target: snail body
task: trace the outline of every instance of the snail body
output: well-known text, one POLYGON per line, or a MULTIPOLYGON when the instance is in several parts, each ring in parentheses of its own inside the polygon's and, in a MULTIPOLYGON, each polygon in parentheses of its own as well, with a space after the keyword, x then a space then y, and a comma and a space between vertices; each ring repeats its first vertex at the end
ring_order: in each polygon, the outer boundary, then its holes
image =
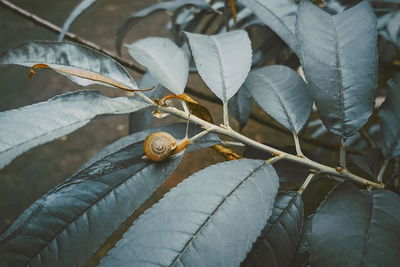
POLYGON ((164 132, 154 132, 146 137, 144 141, 143 148, 146 155, 148 159, 152 160, 157 162, 162 161, 186 149, 189 144, 189 140, 187 139, 182 140, 182 142, 178 143, 173 136, 168 133, 164 132))

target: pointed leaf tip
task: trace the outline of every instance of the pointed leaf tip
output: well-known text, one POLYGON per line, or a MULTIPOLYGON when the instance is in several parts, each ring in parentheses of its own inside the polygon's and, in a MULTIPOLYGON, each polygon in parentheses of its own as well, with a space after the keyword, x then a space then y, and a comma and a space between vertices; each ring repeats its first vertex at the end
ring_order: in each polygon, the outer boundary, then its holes
POLYGON ((174 266, 239 266, 259 234, 271 213, 278 186, 278 178, 273 167, 264 161, 244 159, 216 164, 202 170, 192 175, 170 192, 160 201, 139 218, 124 236, 102 261, 100 266, 129 266, 146 263, 155 265, 174 266))
POLYGON ((78 84, 84 86, 95 84, 99 84, 114 87, 125 90, 130 91, 138 89, 137 84, 124 67, 110 57, 86 46, 70 42, 60 41, 62 42, 52 41, 31 41, 20 45, 0 55, 0 64, 14 64, 28 67, 46 65, 78 84))
POLYGON ((183 94, 187 81, 189 70, 189 60, 184 51, 180 48, 168 38, 154 37, 149 37, 126 46, 128 49, 130 55, 138 62, 149 70, 149 72, 159 83, 172 92, 176 94, 183 94))
POLYGON ((298 40, 299 56, 311 91, 324 124, 331 132, 345 138, 352 136, 366 123, 372 112, 374 105, 374 91, 377 81, 377 41, 376 18, 369 1, 362 1, 356 5, 336 15, 332 15, 319 8, 307 0, 300 3, 296 25, 296 35, 298 40))
POLYGON ((48 142, 65 135, 87 124, 97 115, 110 114, 121 114, 134 112, 150 106, 145 101, 125 97, 109 98, 99 92, 92 90, 84 90, 57 96, 47 101, 0 113, 0 124, 4 127, 0 133, 0 169, 6 165, 19 155, 32 148, 41 144, 48 142))
POLYGON ((297 72, 288 67, 279 65, 265 67, 251 71, 244 84, 249 90, 255 100, 261 107, 265 111, 280 123, 294 133, 298 133, 307 121, 311 112, 313 100, 308 90, 307 85, 297 72))
POLYGON ((397 266, 399 257, 400 247, 400 215, 398 211, 400 210, 400 196, 395 193, 385 189, 365 190, 360 190, 350 182, 344 182, 332 190, 325 200, 320 206, 311 220, 311 229, 307 236, 309 245, 310 261, 311 266, 362 266, 366 264, 373 266, 397 266))
POLYGON ((224 102, 227 103, 230 98, 237 92, 245 80, 250 70, 252 59, 252 52, 250 40, 246 31, 242 30, 238 30, 230 32, 216 35, 204 35, 185 32, 199 73, 201 77, 214 94, 224 102))

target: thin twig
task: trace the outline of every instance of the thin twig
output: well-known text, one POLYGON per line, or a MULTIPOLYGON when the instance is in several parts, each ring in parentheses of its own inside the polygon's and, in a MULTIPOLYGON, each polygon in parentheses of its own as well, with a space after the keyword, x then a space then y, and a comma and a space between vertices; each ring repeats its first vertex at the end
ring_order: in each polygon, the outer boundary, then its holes
POLYGON ((273 164, 283 159, 284 159, 285 155, 282 154, 282 155, 275 156, 270 158, 266 160, 268 163, 273 164))
POLYGON ((389 161, 389 159, 385 159, 377 176, 377 181, 380 183, 382 183, 383 179, 383 176, 388 165, 389 161))
POLYGON ((190 114, 189 109, 187 106, 186 102, 182 100, 180 100, 181 104, 183 108, 186 113, 190 114))
POLYGON ((299 141, 298 135, 294 132, 293 131, 293 135, 296 151, 297 155, 300 156, 304 156, 303 151, 302 153, 301 147, 299 141))
POLYGON ((319 174, 318 172, 316 173, 310 173, 307 177, 303 184, 302 185, 298 190, 299 194, 301 195, 310 183, 313 178, 319 174))
MULTIPOLYGON (((253 111, 250 115, 250 119, 262 125, 273 129, 279 132, 288 136, 290 136, 293 134, 285 128, 275 124, 264 118, 253 111)), ((340 146, 336 144, 329 144, 316 139, 305 136, 298 136, 299 139, 309 144, 327 149, 333 151, 339 151, 340 146)), ((190 94, 198 98, 208 101, 208 102, 220 104, 221 101, 214 97, 208 94, 201 92, 189 87, 186 87, 185 91, 190 94)), ((347 147, 346 152, 353 154, 361 154, 361 152, 347 147)))
POLYGON ((190 142, 194 142, 198 139, 209 133, 209 130, 205 130, 197 134, 190 138, 189 137, 190 142))
MULTIPOLYGON (((118 56, 114 53, 105 49, 93 42, 87 40, 71 32, 67 32, 65 38, 92 48, 97 50, 111 57, 122 65, 140 74, 145 74, 145 69, 137 65, 131 61, 126 60, 118 56)), ((13 4, 6 0, 0 0, 0 5, 27 19, 40 26, 58 34, 61 32, 61 28, 54 24, 13 4)), ((270 122, 254 112, 250 113, 250 119, 262 125, 276 130, 287 135, 291 135, 291 132, 270 122)), ((299 136, 300 139, 306 143, 321 147, 333 151, 338 151, 340 146, 328 144, 317 139, 310 138, 305 136, 299 136)), ((185 91, 194 96, 212 103, 220 103, 220 100, 208 94, 200 92, 190 87, 186 87, 185 91)), ((347 153, 360 154, 360 151, 352 150, 348 148, 347 153)))
MULTIPOLYGON (((66 38, 80 44, 82 44, 99 51, 111 57, 118 62, 123 65, 141 74, 145 74, 145 69, 142 68, 131 62, 117 56, 116 54, 109 50, 105 49, 101 47, 97 44, 87 40, 71 32, 67 32, 65 35, 66 38)), ((8 9, 21 16, 55 33, 61 33, 61 28, 54 24, 21 8, 6 0, 0 0, 0 4, 8 9)))
POLYGON ((230 128, 229 119, 228 103, 229 102, 223 102, 223 121, 224 125, 228 128, 230 128))
MULTIPOLYGON (((230 128, 221 127, 208 122, 201 119, 195 116, 191 116, 190 121, 197 124, 202 126, 203 128, 208 129, 212 132, 223 135, 228 136, 235 139, 240 142, 253 147, 272 154, 278 156, 283 156, 285 160, 287 160, 301 164, 313 169, 335 176, 347 178, 359 183, 363 184, 368 187, 383 188, 384 184, 380 183, 376 183, 361 177, 352 173, 345 169, 341 168, 333 168, 311 160, 307 158, 300 157, 263 144, 249 138, 237 132, 230 128)), ((187 117, 186 113, 173 107, 156 106, 160 111, 165 112, 184 119, 187 117)))
POLYGON ((222 145, 227 146, 234 146, 241 147, 245 147, 245 145, 243 143, 230 141, 222 140, 221 143, 222 145))

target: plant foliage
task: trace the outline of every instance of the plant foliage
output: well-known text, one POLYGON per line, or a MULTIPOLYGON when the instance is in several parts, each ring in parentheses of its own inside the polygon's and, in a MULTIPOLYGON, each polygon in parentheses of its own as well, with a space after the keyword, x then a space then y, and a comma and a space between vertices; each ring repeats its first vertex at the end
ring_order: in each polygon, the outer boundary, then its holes
POLYGON ((130 92, 129 96, 111 97, 92 89, 66 93, 43 102, 0 113, 0 167, 5 168, 18 156, 35 147, 75 131, 100 115, 130 114, 130 134, 105 147, 85 163, 69 178, 44 195, 23 212, 0 237, 0 266, 86 266, 96 258, 101 266, 398 266, 400 257, 400 177, 400 146, 399 1, 235 0, 226 1, 184 0, 158 2, 134 13, 121 23, 116 38, 116 49, 119 55, 123 46, 134 60, 146 69, 138 85, 121 62, 130 67, 124 59, 102 53, 88 46, 62 40, 75 20, 97 1, 83 0, 71 13, 60 32, 59 41, 30 41, 0 54, 0 65, 21 65, 30 68, 30 78, 42 68, 50 68, 81 86, 101 85, 130 92), (171 37, 148 37, 122 46, 127 34, 137 22, 153 14, 168 11, 171 37), (226 160, 190 174, 178 167, 183 159, 197 160, 198 150, 212 148, 226 160), (201 78, 211 93, 192 88, 192 77, 201 78), (188 177, 174 188, 171 181, 174 172, 188 177), (223 106, 216 112, 203 103, 205 99, 223 106), (150 152, 166 155, 164 160, 155 162, 150 152), (158 120, 168 116, 182 120, 158 120), (152 121, 162 122, 151 128, 152 121), (238 123, 229 125, 232 117, 238 123), (262 126, 254 126, 252 119, 262 126))

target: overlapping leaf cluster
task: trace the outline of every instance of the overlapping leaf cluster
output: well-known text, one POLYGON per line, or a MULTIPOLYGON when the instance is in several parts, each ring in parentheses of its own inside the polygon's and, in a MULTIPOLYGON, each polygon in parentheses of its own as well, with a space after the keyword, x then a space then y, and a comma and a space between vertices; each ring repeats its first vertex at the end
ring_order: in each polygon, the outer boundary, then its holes
MULTIPOLYGON (((373 115, 378 76, 377 34, 398 46, 398 26, 394 20, 398 14, 385 12, 377 18, 369 0, 345 6, 329 0, 322 9, 308 0, 298 4, 293 1, 251 0, 229 1, 231 5, 236 4, 239 12, 212 36, 191 30, 208 13, 216 14, 224 9, 224 1, 209 2, 197 0, 161 2, 133 14, 120 27, 116 44, 119 52, 128 30, 142 18, 162 10, 172 12, 172 29, 176 43, 167 38, 152 37, 139 40, 125 46, 132 57, 147 70, 139 86, 122 66, 107 56, 84 46, 63 41, 53 42, 28 42, 0 55, 0 64, 17 64, 31 67, 32 74, 40 68, 50 68, 83 86, 99 84, 136 92, 134 96, 110 98, 93 90, 84 90, 55 97, 45 102, 0 113, 0 122, 4 130, 0 134, 0 168, 9 164, 14 158, 33 147, 53 140, 85 125, 96 116, 129 113, 138 123, 131 126, 132 133, 107 147, 83 165, 76 173, 38 200, 22 214, 0 238, 0 266, 83 266, 97 252, 131 215, 142 206, 178 166, 184 154, 178 154, 160 163, 151 162, 143 156, 143 141, 149 133, 161 130, 171 133, 179 140, 202 132, 200 127, 178 123, 148 129, 153 118, 151 111, 157 109, 158 100, 170 92, 177 95, 184 93, 190 70, 198 74, 223 105, 224 128, 229 128, 229 114, 233 114, 242 129, 248 120, 253 100, 268 114, 297 138, 308 122, 314 103, 323 124, 327 130, 344 140, 354 137, 373 115), (268 56, 251 31, 261 25, 264 31, 273 33, 272 38, 260 40, 261 45, 277 36, 283 44, 278 51, 291 51, 284 60, 272 59, 275 64, 266 64, 268 56), (154 86, 152 91, 139 91, 154 86)), ((101 261, 99 266, 163 265, 170 266, 312 266, 378 265, 394 266, 399 258, 400 238, 399 195, 386 189, 360 189, 349 181, 341 182, 329 193, 316 211, 306 221, 301 191, 278 191, 280 185, 295 181, 293 189, 305 179, 304 174, 316 172, 304 166, 269 164, 264 154, 259 161, 248 152, 243 159, 212 165, 190 176, 139 217, 101 261)), ((386 162, 400 155, 400 107, 399 75, 390 81, 390 93, 379 111, 379 116, 383 135, 380 147, 386 162)), ((186 151, 192 151, 224 142, 219 135, 209 133, 191 144, 186 151)), ((73 21, 96 1, 83 0, 75 9, 64 25, 61 40, 73 21)), ((315 179, 324 179, 322 173, 315 179)))

